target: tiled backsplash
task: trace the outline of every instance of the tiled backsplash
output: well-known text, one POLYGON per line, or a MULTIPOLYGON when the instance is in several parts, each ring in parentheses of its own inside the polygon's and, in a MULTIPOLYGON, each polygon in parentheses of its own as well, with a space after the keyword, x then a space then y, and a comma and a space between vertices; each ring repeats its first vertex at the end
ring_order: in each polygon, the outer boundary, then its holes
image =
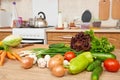
MULTIPOLYGON (((69 21, 70 21, 76 18, 80 18, 81 20, 81 16, 83 12, 87 9, 89 9, 91 11, 92 15, 95 19, 98 19, 98 12, 99 0, 59 0, 59 10, 62 11, 63 16, 63 20, 65 20, 65 19, 69 21)), ((31 17, 32 15, 32 0, 16 0, 15 1, 17 1, 17 5, 18 15, 23 17, 23 19, 27 19, 31 17)), ((11 11, 11 4, 12 6, 11 2, 12 3, 11 1, 14 1, 14 0, 2 0, 2 7, 6 9, 7 11, 11 11)), ((113 20, 110 16, 109 20, 103 21, 102 20, 102 25, 107 26, 112 25, 110 26, 115 26, 116 24, 116 20, 113 20)))

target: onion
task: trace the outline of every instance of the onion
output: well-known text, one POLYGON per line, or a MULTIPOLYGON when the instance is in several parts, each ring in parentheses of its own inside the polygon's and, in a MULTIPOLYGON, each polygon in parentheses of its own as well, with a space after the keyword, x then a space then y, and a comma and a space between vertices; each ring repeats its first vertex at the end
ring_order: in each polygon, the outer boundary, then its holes
POLYGON ((65 75, 65 70, 63 66, 64 65, 59 65, 55 66, 52 70, 52 73, 54 76, 61 77, 65 75))
POLYGON ((48 68, 51 70, 54 66, 58 65, 62 65, 64 60, 64 57, 62 55, 58 54, 53 57, 51 58, 50 59, 48 63, 48 68))
POLYGON ((33 64, 34 59, 30 57, 26 57, 22 58, 22 67, 26 69, 31 68, 33 64))

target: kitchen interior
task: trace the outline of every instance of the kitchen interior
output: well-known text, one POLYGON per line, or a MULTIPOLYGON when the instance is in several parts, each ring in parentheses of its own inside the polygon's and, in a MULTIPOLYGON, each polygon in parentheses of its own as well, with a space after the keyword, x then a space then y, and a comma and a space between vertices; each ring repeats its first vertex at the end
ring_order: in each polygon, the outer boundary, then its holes
MULTIPOLYGON (((48 45, 57 43, 61 43, 70 44, 71 38, 77 34, 79 32, 84 32, 88 30, 93 30, 96 36, 100 38, 104 36, 105 37, 107 37, 110 42, 114 45, 116 49, 120 50, 120 0, 0 0, 0 40, 2 40, 7 36, 11 35, 11 34, 15 35, 19 35, 23 37, 22 38, 21 44, 26 44, 26 46, 31 47, 31 44, 36 46, 36 44, 41 44, 48 45)), ((113 80, 111 74, 109 75, 103 76, 102 80, 107 80, 105 79, 113 80)), ((66 77, 65 80, 72 80, 73 79, 67 78, 69 77, 73 78, 70 76, 66 77)), ((74 80, 76 80, 78 79, 75 79, 80 77, 77 74, 76 78, 75 78, 74 76, 74 80)), ((116 79, 114 79, 115 80, 119 80, 120 77, 116 76, 116 79)), ((85 73, 81 77, 84 78, 88 75, 84 75, 85 73)), ((59 78, 52 77, 49 75, 52 79, 57 79, 59 78)), ((46 80, 45 76, 44 78, 40 78, 46 80)), ((120 72, 116 73, 120 75, 120 72)), ((120 57, 119 53, 117 56, 120 57)), ((88 79, 89 80, 90 77, 87 77, 88 79)), ((63 78, 59 80, 63 80, 64 78, 63 78)), ((14 79, 16 78, 12 78, 10 79, 14 79)), ((35 77, 32 78, 36 79, 35 77)), ((40 76, 37 74, 36 74, 36 75, 40 76)))
MULTIPOLYGON (((76 32, 83 31, 91 29, 95 29, 96 34, 98 33, 99 36, 101 36, 105 31, 106 35, 104 36, 108 36, 112 42, 113 43, 114 43, 116 39, 113 39, 111 35, 110 37, 108 33, 108 32, 112 33, 119 35, 120 20, 119 7, 120 7, 118 2, 117 3, 113 1, 111 0, 103 1, 105 0, 92 0, 88 5, 88 1, 86 0, 82 1, 80 0, 72 1, 74 0, 69 1, 65 0, 52 0, 50 3, 49 0, 43 0, 45 1, 37 0, 24 0, 26 1, 20 0, 1 0, 1 7, 0 5, 1 10, 0 23, 1 32, 8 35, 10 33, 6 33, 6 30, 13 34, 20 35, 24 38, 23 42, 34 43, 42 43, 40 42, 47 44, 55 43, 56 41, 57 40, 53 40, 52 37, 49 40, 49 36, 52 36, 51 32, 59 32, 63 34, 65 33, 63 32, 76 32), (31 30, 38 30, 42 30, 40 29, 44 30, 42 32, 34 31, 31 32, 31 30), (15 19, 17 21, 15 25, 13 22, 14 22, 15 19), (113 9, 114 5, 117 8, 113 9), (45 36, 40 37, 42 36, 38 34, 41 34, 45 36), (99 35, 99 33, 98 32, 103 32, 99 35), (105 9, 102 7, 106 7, 105 9), (14 1, 15 3, 15 4, 13 3, 14 1), (33 35, 37 34, 36 35, 36 36, 33 35), (28 30, 27 32, 25 31, 28 30), (106 5, 107 3, 107 7, 106 5), (29 33, 29 37, 28 35, 29 33)), ((74 34, 70 35, 71 34, 65 34, 66 36, 61 35, 57 35, 55 36, 60 36, 62 39, 58 39, 57 42, 62 42, 69 43, 70 39, 74 34), (63 40, 63 39, 65 39, 67 40, 63 40)), ((116 48, 120 47, 118 44, 116 48)), ((4 37, 2 34, 3 38, 1 36, 2 40, 4 37)), ((55 39, 58 37, 54 37, 55 39)))

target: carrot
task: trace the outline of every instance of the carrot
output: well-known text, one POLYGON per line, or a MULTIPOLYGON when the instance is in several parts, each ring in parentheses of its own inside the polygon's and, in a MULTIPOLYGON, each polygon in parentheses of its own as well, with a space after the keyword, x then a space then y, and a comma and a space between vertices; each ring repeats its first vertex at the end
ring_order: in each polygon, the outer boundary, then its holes
POLYGON ((7 52, 5 51, 3 51, 0 57, 1 57, 0 60, 0 66, 2 66, 5 60, 5 59, 7 52))
POLYGON ((7 51, 7 57, 10 59, 15 60, 16 58, 13 54, 7 51))
POLYGON ((2 54, 3 50, 0 50, 0 56, 2 54))
POLYGON ((20 61, 21 63, 22 61, 22 59, 19 54, 18 54, 14 52, 12 53, 16 58, 16 59, 20 61))

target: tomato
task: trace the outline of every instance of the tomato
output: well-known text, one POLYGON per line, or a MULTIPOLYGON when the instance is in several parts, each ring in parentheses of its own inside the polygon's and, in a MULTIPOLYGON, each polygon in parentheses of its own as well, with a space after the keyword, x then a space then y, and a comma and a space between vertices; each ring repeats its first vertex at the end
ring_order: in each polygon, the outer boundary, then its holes
POLYGON ((64 54, 64 59, 69 61, 73 58, 76 57, 75 53, 71 51, 69 51, 64 54))
POLYGON ((112 72, 117 72, 119 70, 120 66, 120 64, 118 60, 109 58, 110 59, 106 59, 104 62, 104 66, 107 71, 112 72))

